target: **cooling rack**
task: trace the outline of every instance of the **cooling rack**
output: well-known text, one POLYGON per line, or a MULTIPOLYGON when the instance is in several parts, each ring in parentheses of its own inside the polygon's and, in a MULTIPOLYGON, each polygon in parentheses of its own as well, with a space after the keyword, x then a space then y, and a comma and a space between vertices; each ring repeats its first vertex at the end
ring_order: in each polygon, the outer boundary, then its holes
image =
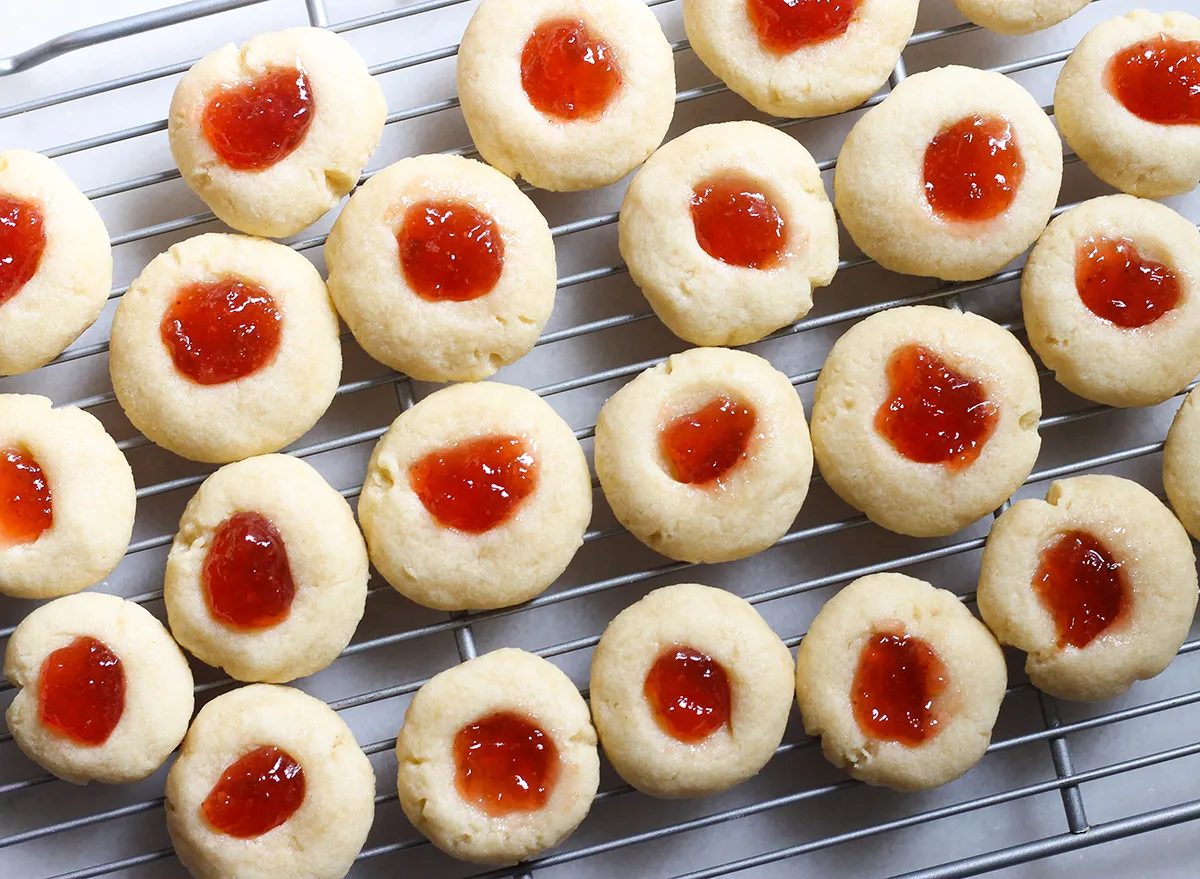
MULTIPOLYGON (((777 546, 748 561, 714 567, 671 563, 643 548, 616 525, 597 491, 596 515, 576 562, 550 591, 518 608, 448 615, 416 608, 376 579, 356 639, 330 668, 295 685, 328 701, 350 724, 378 772, 377 822, 351 876, 466 877, 634 876, 698 879, 721 876, 864 875, 946 879, 1000 871, 1009 876, 1195 876, 1200 760, 1200 632, 1194 630, 1171 669, 1120 699, 1094 706, 1065 704, 1032 690, 1016 661, 990 752, 972 773, 936 792, 905 795, 864 787, 827 766, 795 717, 775 758, 756 780, 708 800, 664 804, 633 792, 606 768, 592 814, 564 846, 517 868, 486 870, 453 862, 426 844, 405 821, 395 799, 394 736, 410 697, 433 673, 498 646, 521 646, 553 660, 584 686, 590 652, 608 619, 653 587, 688 579, 723 586, 750 599, 793 649, 826 597, 853 578, 882 570, 910 571, 971 601, 987 521, 943 540, 915 540, 881 532, 827 491, 817 476, 801 518, 777 546)), ((175 80, 200 54, 258 32, 307 22, 345 34, 368 59, 391 108, 384 141, 367 174, 405 155, 434 151, 473 155, 454 95, 453 68, 457 39, 475 4, 467 0, 202 0, 156 9, 154 0, 119 0, 96 9, 75 0, 46 0, 36 9, 4 11, 18 23, 13 34, 0 33, 0 67, 0 148, 29 147, 59 160, 103 213, 112 234, 118 286, 101 321, 53 364, 29 376, 0 379, 0 392, 36 392, 86 408, 103 420, 131 461, 138 484, 139 515, 129 554, 100 590, 122 594, 161 615, 161 569, 179 512, 208 471, 162 452, 134 431, 116 407, 107 378, 107 325, 126 284, 153 255, 181 238, 222 227, 182 185, 165 145, 165 112, 175 80)), ((499 378, 532 387, 568 419, 589 452, 598 405, 623 382, 683 346, 658 324, 621 266, 614 240, 621 185, 588 194, 530 193, 553 225, 560 271, 555 315, 534 352, 499 378)), ((140 785, 77 789, 40 772, 0 730, 0 877, 184 876, 162 824, 162 771, 140 785)), ((887 274, 860 256, 843 233, 840 272, 810 315, 751 347, 789 374, 807 404, 826 350, 853 321, 897 305, 928 303, 983 312, 1019 334, 1018 266, 976 283, 945 284, 887 274)), ((1178 400, 1136 413, 1093 405, 1067 394, 1043 371, 1042 456, 1020 495, 1043 495, 1051 479, 1099 470, 1131 476, 1158 491, 1161 443, 1178 400)), ((925 0, 916 32, 890 80, 952 61, 1015 76, 1048 106, 1057 69, 1085 29, 1131 4, 1099 0, 1067 24, 1027 39, 999 38, 963 22, 947 0, 925 0)), ((432 390, 371 362, 344 334, 345 379, 327 417, 288 452, 306 458, 354 502, 371 448, 395 415, 432 390)), ((702 68, 683 37, 677 0, 650 0, 674 45, 680 88, 673 135, 703 122, 760 117, 702 68)), ((829 177, 841 139, 861 110, 822 121, 766 120, 801 139, 829 177)), ((1069 153, 1060 210, 1104 190, 1069 153)), ((287 242, 321 265, 328 220, 287 242)), ((200 702, 233 685, 217 671, 196 668, 200 702)), ((0 639, 7 638, 30 604, 0 600, 0 639)), ((1172 202, 1195 221, 1200 199, 1172 202)))

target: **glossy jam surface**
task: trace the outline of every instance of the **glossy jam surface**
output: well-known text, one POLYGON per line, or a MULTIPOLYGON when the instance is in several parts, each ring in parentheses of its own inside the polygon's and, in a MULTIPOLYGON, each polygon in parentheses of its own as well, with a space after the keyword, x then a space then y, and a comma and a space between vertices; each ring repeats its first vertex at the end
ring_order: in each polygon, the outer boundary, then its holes
POLYGON ((1107 67, 1107 86, 1115 98, 1130 112, 1151 123, 1170 125, 1200 124, 1200 41, 1183 41, 1163 34, 1124 49, 1111 58, 1107 67))
POLYGON ((527 719, 511 712, 501 712, 483 718, 462 728, 455 737, 453 748, 456 770, 456 787, 461 797, 496 818, 520 811, 535 811, 544 807, 552 793, 558 776, 558 755, 553 740, 527 719))
POLYGON ((921 639, 901 633, 877 632, 870 637, 861 654, 852 687, 851 700, 855 717, 861 730, 871 737, 893 741, 912 747, 926 742, 940 730, 936 702, 948 685, 947 673, 942 662, 930 646, 921 639))
POLYGON ((767 195, 751 180, 738 176, 725 176, 702 182, 694 190, 690 205, 697 242, 709 256, 731 265, 749 268, 767 269, 777 265, 788 242, 788 229, 783 217, 767 195))
POLYGON ((1077 292, 1085 306, 1097 316, 1123 328, 1137 328, 1151 324, 1178 305, 1182 294, 1182 288, 1177 274, 1162 263, 1143 258, 1133 240, 1127 238, 1087 237, 1077 248, 1075 278, 1077 292))
POLYGON ((201 809, 208 824, 218 832, 237 838, 245 839, 257 837, 285 823, 302 805, 307 790, 303 767, 284 750, 274 746, 260 746, 229 765, 203 802, 201 809))
POLYGON ((468 301, 489 293, 500 279, 504 262, 504 246, 499 230, 490 216, 464 202, 426 201, 411 206, 406 211, 397 234, 402 271, 409 287, 421 298, 431 301, 468 301))
POLYGON ((237 629, 252 631, 273 627, 288 617, 295 593, 295 588, 285 543, 279 531, 269 519, 257 512, 239 512, 222 522, 215 531, 202 567, 201 582, 209 611, 216 620, 237 629))
POLYGON ((1080 531, 1069 531, 1059 535, 1042 551, 1032 586, 1042 602, 1055 618, 1059 647, 1085 647, 1121 617, 1127 602, 1128 588, 1121 563, 1116 561, 1102 542, 1090 534, 1080 531))
POLYGON ((779 55, 788 54, 800 48, 833 39, 845 33, 859 5, 859 0, 746 0, 747 11, 757 33, 760 43, 766 50, 779 55))
POLYGON ((0 450, 0 547, 33 542, 54 523, 51 489, 39 465, 31 454, 20 449, 11 448, 0 450))
POLYGON ((178 371, 186 378, 200 385, 214 385, 236 380, 252 375, 272 361, 278 351, 282 334, 282 315, 270 293, 262 287, 231 279, 212 282, 197 282, 180 289, 175 300, 167 310, 160 326, 161 337, 178 371))
POLYGON ((662 452, 670 466, 670 474, 676 481, 687 484, 707 484, 718 480, 742 460, 752 438, 757 419, 753 408, 723 396, 710 402, 697 411, 679 416, 670 421, 660 432, 660 444, 662 452))
POLYGON ((281 68, 270 71, 254 80, 222 88, 209 99, 201 120, 202 132, 214 151, 229 168, 241 171, 258 171, 271 167, 295 151, 305 139, 314 117, 314 101, 308 78, 298 68, 281 68))
POLYGON ((995 429, 998 418, 998 407, 988 399, 982 384, 949 367, 937 354, 923 346, 913 344, 901 347, 892 354, 886 369, 889 388, 888 398, 876 413, 876 430, 903 456, 917 463, 941 464, 952 470, 964 469, 976 460, 995 429))
POLYGON ((536 110, 557 121, 594 120, 600 118, 616 96, 622 85, 622 74, 615 54, 607 43, 592 36, 582 21, 564 19, 545 22, 537 27, 525 43, 521 58, 521 82, 527 96, 536 110))
POLYGON ((121 719, 125 705, 126 680, 121 660, 106 644, 90 636, 78 636, 67 645, 52 652, 44 661, 40 673, 40 719, 44 726, 80 745, 96 746, 106 742, 121 719))
POLYGON ((522 438, 515 436, 491 436, 461 442, 429 453, 410 466, 409 475, 411 485, 426 509, 442 526, 470 533, 483 533, 507 521, 537 486, 537 463, 530 447, 522 438))
POLYGON ((973 115, 965 118, 939 132, 928 144, 924 157, 924 188, 927 201, 936 217, 948 221, 984 221, 1003 213, 1012 205, 1024 174, 1025 164, 1010 123, 1002 118, 973 115))
POLYGON ((645 680, 643 690, 661 729, 676 740, 686 743, 695 743, 703 740, 729 722, 731 713, 731 691, 726 671, 719 663, 703 653, 686 646, 673 646, 664 651, 653 664, 645 680))
POLYGON ((14 297, 35 274, 39 266, 46 242, 42 213, 36 204, 0 194, 0 306, 14 297))

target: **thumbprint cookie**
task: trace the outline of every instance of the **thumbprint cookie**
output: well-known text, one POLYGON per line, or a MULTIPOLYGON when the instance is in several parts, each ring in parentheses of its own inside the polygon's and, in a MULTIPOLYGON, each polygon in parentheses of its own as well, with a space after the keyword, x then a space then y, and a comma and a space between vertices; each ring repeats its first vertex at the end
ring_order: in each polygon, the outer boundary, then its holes
POLYGON ((1091 0, 952 0, 962 15, 972 22, 995 32, 1010 35, 1024 35, 1051 27, 1071 17, 1088 5, 1091 0))
POLYGON ((1186 398, 1176 414, 1166 439, 1163 455, 1163 482, 1168 499, 1185 528, 1194 536, 1200 535, 1200 399, 1194 389, 1186 398))

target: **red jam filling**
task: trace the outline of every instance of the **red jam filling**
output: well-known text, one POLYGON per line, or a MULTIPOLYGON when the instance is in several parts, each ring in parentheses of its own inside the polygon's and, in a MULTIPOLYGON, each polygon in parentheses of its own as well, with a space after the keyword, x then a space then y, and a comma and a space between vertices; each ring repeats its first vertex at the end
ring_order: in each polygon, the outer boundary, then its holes
POLYGON ((859 0, 747 0, 747 11, 757 32, 760 44, 768 51, 778 55, 788 54, 800 48, 834 39, 845 33, 859 5, 859 0))
POLYGON ((488 294, 500 279, 504 262, 504 245, 499 231, 489 215, 463 202, 441 201, 426 201, 408 207, 397 235, 402 270, 408 286, 420 297, 429 301, 467 301, 488 294))
POLYGON ((853 683, 851 698, 854 714, 861 730, 871 737, 893 741, 912 747, 923 744, 939 732, 939 720, 935 704, 948 685, 947 673, 943 663, 929 645, 921 639, 903 634, 878 632, 872 635, 863 649, 853 683))
POLYGON ((1039 566, 1033 578, 1034 591, 1055 619, 1059 647, 1085 647, 1121 617, 1126 603, 1128 590, 1121 563, 1115 560, 1102 542, 1086 532, 1070 531, 1062 534, 1041 552, 1039 566))
POLYGON ((1138 328, 1152 323, 1179 304, 1182 293, 1178 275, 1164 264, 1143 258, 1132 240, 1127 238, 1089 237, 1078 246, 1076 257, 1075 284, 1082 302, 1094 315, 1124 328, 1138 328))
POLYGON ((559 775, 557 749, 552 739, 533 723, 513 713, 501 711, 462 728, 455 737, 453 748, 456 770, 456 787, 461 797, 494 817, 502 817, 518 811, 534 811, 545 807, 559 775))
POLYGON ((442 526, 470 533, 483 533, 507 521, 537 486, 537 465, 533 453, 522 438, 515 436, 492 436, 459 442, 426 455, 409 467, 410 484, 426 509, 442 526))
POLYGON ((41 210, 36 204, 0 194, 0 306, 17 294, 37 271, 46 243, 46 238, 41 210))
POLYGON ((306 790, 305 776, 302 766, 284 750, 274 746, 260 746, 229 765, 203 802, 202 811, 207 822, 216 831, 235 838, 245 839, 257 837, 285 823, 302 805, 306 790))
POLYGON ((1184 41, 1162 34, 1128 47, 1112 57, 1107 66, 1107 85, 1111 94, 1130 112, 1148 122, 1165 125, 1200 124, 1200 41, 1184 41))
POLYGON ((231 279, 212 282, 197 282, 182 288, 164 315, 160 328, 160 335, 178 371, 185 377, 200 385, 214 385, 236 380, 252 375, 273 360, 278 351, 282 333, 282 315, 270 293, 260 286, 231 279))
POLYGON ((994 431, 998 420, 998 407, 987 398, 982 384, 951 368, 934 352, 920 345, 910 344, 895 350, 887 365, 889 396, 877 413, 875 421, 876 429, 901 455, 917 463, 944 464, 949 470, 961 470, 973 463, 994 431))
POLYGON ((533 107, 544 115, 559 121, 596 120, 603 115, 622 85, 622 74, 614 52, 606 42, 592 37, 581 20, 550 20, 538 26, 525 43, 521 57, 521 83, 533 107))
POLYGON ((121 719, 125 705, 126 682, 121 660, 108 646, 93 637, 79 635, 69 644, 52 652, 43 663, 40 673, 40 718, 43 725, 80 745, 97 746, 107 741, 121 719))
POLYGON ((788 229, 784 219, 775 205, 751 180, 731 175, 705 181, 695 187, 690 204, 696 239, 700 246, 709 256, 728 264, 741 267, 766 269, 778 264, 787 245, 788 229))
POLYGON ((29 543, 34 541, 54 523, 51 490, 39 465, 28 452, 17 449, 0 450, 0 546, 29 543))
POLYGON ((705 654, 686 646, 674 646, 666 649, 653 664, 645 680, 643 691, 661 729, 677 740, 689 744, 701 741, 729 722, 731 711, 731 692, 726 671, 720 664, 705 654))
POLYGON ((1012 205, 1024 174, 1024 161, 1010 122, 1002 118, 973 115, 965 118, 939 132, 928 144, 924 157, 924 188, 927 200, 935 215, 945 221, 981 221, 993 218, 1007 210, 1012 205))
POLYGON ((222 88, 209 99, 202 116, 201 129, 208 142, 223 162, 234 171, 257 171, 269 168, 285 158, 300 146, 308 132, 314 116, 313 96, 307 76, 298 68, 282 68, 268 72, 254 80, 222 88))
POLYGON ((722 395, 697 411, 676 417, 660 430, 660 444, 662 453, 669 463, 671 475, 676 481, 687 484, 707 484, 718 480, 739 463, 745 455, 756 423, 756 414, 751 408, 722 395))
POLYGON ((250 631, 273 627, 288 617, 295 593, 295 588, 285 544, 281 534, 270 520, 256 512, 239 512, 222 522, 216 529, 202 567, 201 583, 210 613, 216 620, 238 629, 250 631))

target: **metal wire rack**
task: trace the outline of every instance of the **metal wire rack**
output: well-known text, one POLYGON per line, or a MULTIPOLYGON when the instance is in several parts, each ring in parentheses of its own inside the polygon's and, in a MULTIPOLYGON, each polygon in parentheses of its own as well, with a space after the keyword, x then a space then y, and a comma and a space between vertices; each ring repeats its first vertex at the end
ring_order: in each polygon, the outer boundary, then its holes
MULTIPOLYGON (((1048 794, 1061 800, 1061 814, 1039 806, 1035 823, 1009 845, 955 845, 944 832, 921 837, 935 845, 900 863, 902 876, 926 879, 973 876, 1144 834, 1200 818, 1200 800, 1186 796, 1148 809, 1107 808, 1105 821, 1089 823, 1083 791, 1160 767, 1181 767, 1200 753, 1194 734, 1156 751, 1142 743, 1121 759, 1090 760, 1090 768, 1076 768, 1078 742, 1094 731, 1107 736, 1119 725, 1200 704, 1200 672, 1192 668, 1175 675, 1150 698, 1081 712, 1033 690, 1018 672, 1005 700, 1006 711, 984 764, 1005 753, 1027 753, 1036 742, 1048 746, 1049 767, 1037 757, 1027 759, 1032 771, 1001 769, 990 790, 948 794, 944 801, 896 798, 879 791, 851 794, 864 786, 821 769, 818 759, 811 760, 811 778, 773 768, 814 755, 814 741, 793 729, 780 747, 764 784, 753 783, 746 794, 675 810, 636 804, 641 797, 616 779, 604 782, 594 812, 607 811, 609 802, 620 801, 631 820, 608 814, 597 831, 582 831, 563 848, 515 868, 482 872, 438 859, 400 818, 377 826, 352 875, 373 875, 371 864, 386 863, 389 876, 397 873, 396 857, 407 856, 404 876, 468 875, 474 878, 543 876, 564 867, 563 875, 597 872, 703 879, 748 871, 757 876, 777 875, 769 867, 808 855, 817 858, 854 841, 853 851, 871 853, 853 872, 875 860, 899 831, 944 827, 942 821, 1014 804, 1031 804, 1048 794), (812 816, 811 808, 839 812, 844 813, 837 823, 817 823, 815 833, 773 834, 774 845, 739 846, 731 821, 745 828, 773 814, 812 816), (719 843, 683 857, 678 844, 708 830, 719 843), (865 795, 889 806, 875 820, 857 820, 878 810, 863 807, 865 795)), ((635 569, 596 578, 596 559, 547 593, 517 608, 448 615, 422 614, 407 606, 384 584, 373 584, 371 614, 333 671, 366 654, 385 654, 389 648, 438 643, 438 636, 453 635, 454 655, 441 651, 416 674, 363 691, 356 667, 330 685, 342 694, 326 700, 339 712, 386 704, 395 730, 406 698, 455 655, 462 661, 477 655, 476 636, 490 625, 534 619, 539 610, 558 610, 553 626, 535 622, 534 652, 582 669, 611 610, 641 595, 624 587, 649 587, 695 566, 659 560, 628 542, 620 528, 610 525, 587 531, 584 550, 624 540, 623 551, 604 553, 635 569), (562 640, 559 634, 580 628, 572 613, 586 601, 601 602, 602 615, 582 627, 588 633, 562 640), (384 601, 394 605, 383 630, 369 624, 384 601), (398 607, 402 623, 391 626, 398 607)), ((19 754, 8 732, 0 734, 0 875, 46 876, 50 847, 78 851, 64 863, 75 865, 56 879, 79 879, 117 874, 133 876, 161 875, 173 853, 169 846, 148 848, 144 838, 165 839, 126 822, 160 811, 164 800, 138 787, 106 809, 75 814, 75 800, 89 801, 92 788, 81 797, 52 796, 47 819, 19 831, 20 815, 38 794, 64 785, 48 774, 38 774, 19 754), (133 853, 97 862, 81 850, 99 834, 122 835, 133 853), (16 858, 4 869, 6 854, 16 858)), ((820 594, 868 573, 950 563, 955 584, 973 583, 972 559, 984 543, 985 531, 978 528, 936 543, 876 537, 877 552, 841 553, 836 563, 766 588, 757 588, 759 580, 737 579, 743 567, 730 567, 739 591, 763 610, 785 608, 786 612, 771 618, 781 631, 799 632, 820 602, 820 594)), ((1008 328, 1020 333, 1020 322, 1011 318, 1011 290, 1021 271, 1015 268, 980 281, 908 290, 891 278, 902 295, 867 295, 864 302, 809 316, 770 336, 759 348, 790 364, 822 356, 817 339, 831 339, 846 324, 900 304, 933 303, 994 312, 1009 302, 1008 328)), ((1063 431, 1071 448, 1056 464, 1039 464, 1027 486, 1104 467, 1143 466, 1161 451, 1164 418, 1138 417, 1151 433, 1114 429, 1137 440, 1098 446, 1078 431, 1090 419, 1123 417, 1106 406, 1085 405, 1061 392, 1058 397, 1071 403, 1040 421, 1043 434, 1063 431)), ((0 61, 0 75, 19 73, 65 53, 259 5, 269 0, 197 0, 72 33, 0 61)), ((395 412, 412 405, 423 390, 403 375, 376 371, 340 385, 337 394, 358 409, 376 410, 380 403, 372 391, 391 389, 392 409, 357 429, 316 430, 288 453, 324 462, 334 452, 353 452, 359 478, 365 452, 383 433, 395 412)), ((583 406, 582 424, 594 424, 595 403, 619 382, 664 359, 660 350, 647 358, 623 357, 617 365, 543 382, 543 375, 555 372, 552 358, 541 360, 525 381, 544 397, 570 401, 572 392, 593 391, 583 406)), ((65 112, 77 102, 168 79, 187 70, 194 58, 0 107, 0 122, 40 111, 65 112)), ((121 571, 171 544, 170 515, 157 508, 145 514, 148 500, 169 497, 178 506, 207 473, 190 472, 139 483, 139 531, 149 517, 151 534, 133 541, 121 571)), ((807 548, 825 541, 861 538, 873 529, 862 515, 847 515, 831 496, 810 502, 797 525, 776 546, 807 548)), ((622 340, 653 315, 639 299, 626 295, 613 313, 552 329, 537 342, 540 350, 576 339, 622 340)), ((465 6, 469 0, 424 0, 332 23, 325 0, 304 0, 302 13, 309 23, 347 34, 413 19, 465 6)), ((216 222, 211 212, 203 211, 129 229, 111 237, 115 249, 143 242, 154 251, 165 247, 164 239, 216 222)), ((157 119, 41 150, 52 158, 68 158, 165 132, 166 120, 157 119)), ((586 237, 615 223, 616 212, 594 210, 590 201, 583 216, 553 226, 557 241, 587 240, 589 252, 612 253, 611 242, 586 237)), ((72 399, 127 434, 118 444, 130 455, 155 453, 149 442, 122 422, 111 389, 72 399)), ((86 191, 96 202, 174 182, 180 173, 173 169, 117 180, 86 191)), ((417 52, 370 67, 376 76, 419 69, 454 57, 457 45, 417 52)), ((560 275, 559 290, 604 284, 609 278, 628 289, 618 262, 560 275)), ((451 114, 459 102, 451 97, 393 110, 387 126, 451 114)), ((369 756, 381 755, 379 809, 395 801, 394 776, 386 759, 396 739, 382 737, 363 747, 369 756)), ((912 49, 974 34, 979 29, 967 23, 918 30, 905 53, 911 64, 912 49)), ((1065 48, 989 67, 1003 74, 1043 71, 1066 59, 1065 48)), ((91 341, 68 350, 53 365, 103 363, 107 341, 91 341)), ((728 91, 722 83, 705 82, 677 93, 679 105, 717 97, 728 91)), ((807 394, 820 369, 790 368, 792 383, 807 394)), ((162 590, 116 591, 157 611, 162 590)), ((198 697, 232 685, 232 681, 211 675, 196 686, 198 697)), ((324 233, 288 242, 298 250, 313 252, 325 242, 324 233)), ((870 260, 853 255, 841 261, 839 279, 852 269, 866 269, 870 260)), ((12 603, 0 605, 3 615, 15 623, 25 609, 12 603)), ((137 460, 134 471, 162 472, 161 462, 137 460)), ((498 645, 516 630, 499 628, 485 636, 498 645)), ((1181 648, 1181 657, 1200 651, 1200 637, 1194 637, 1181 648)), ((837 142, 819 164, 823 172, 833 169, 837 142)), ((0 389, 28 390, 31 386, 0 379, 0 389)), ((679 58, 690 55, 686 39, 672 44, 679 58)), ((891 77, 892 86, 907 75, 903 59, 891 77)), ((649 345, 671 350, 672 343, 660 334, 649 345)), ((581 441, 593 437, 593 425, 575 430, 581 441)), ((362 485, 350 484, 341 494, 355 499, 362 485)), ((720 573, 706 568, 696 576, 711 582, 720 573)), ((790 129, 802 122, 774 119, 772 125, 790 129)), ((679 6, 675 0, 648 0, 649 6, 679 6)), ((837 861, 813 861, 827 865, 824 872, 837 872, 837 861)), ((445 151, 473 156, 470 145, 445 151)), ((892 868, 870 867, 871 874, 892 874, 892 868)), ((0 638, 8 638, 15 626, 0 627, 0 638)), ((795 634, 785 640, 794 648, 803 635, 795 634)), ((581 407, 564 401, 563 409, 576 413, 581 407)), ((781 565, 774 572, 787 574, 796 566, 781 565)), ((150 580, 162 576, 151 561, 150 580)), ((242 40, 250 33, 235 33, 224 38, 242 40)), ((122 286, 109 295, 114 301, 125 292, 122 286)), ((161 789, 161 774, 149 783, 161 789)), ((527 627, 517 640, 529 641, 527 627)), ((32 811, 47 811, 40 800, 32 811)))

